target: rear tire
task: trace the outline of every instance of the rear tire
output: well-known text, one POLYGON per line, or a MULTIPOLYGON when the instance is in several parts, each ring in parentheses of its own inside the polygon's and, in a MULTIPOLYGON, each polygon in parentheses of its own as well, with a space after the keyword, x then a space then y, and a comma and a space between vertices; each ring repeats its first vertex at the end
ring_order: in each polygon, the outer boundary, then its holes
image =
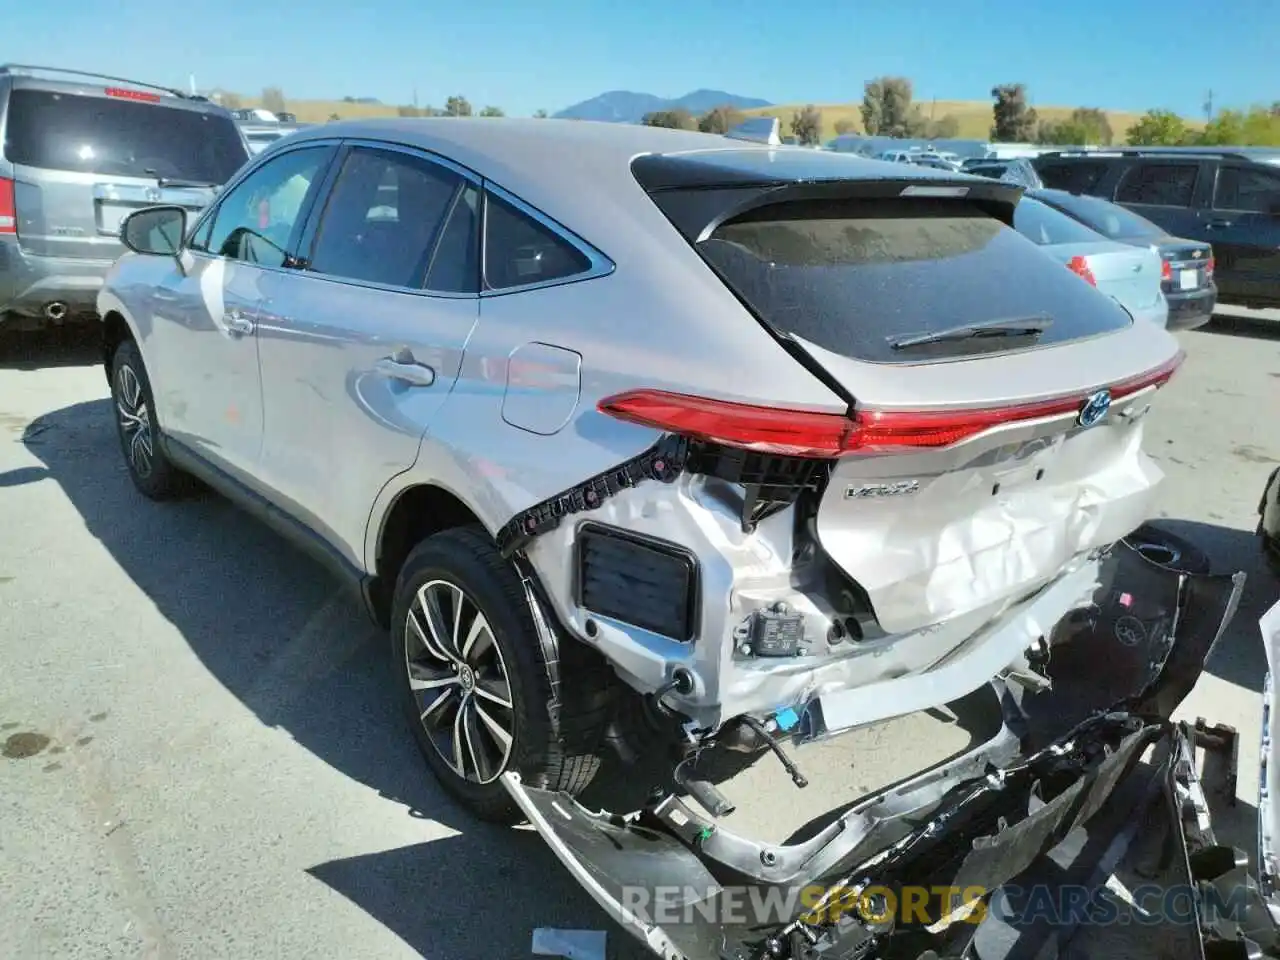
POLYGON ((166 456, 155 416, 154 397, 138 347, 133 340, 125 340, 117 348, 111 358, 110 381, 113 411, 124 460, 134 485, 144 496, 157 501, 170 499, 183 492, 185 476, 166 456))
POLYGON ((391 616, 392 665, 402 706, 424 758, 442 787, 480 819, 513 825, 523 816, 500 780, 501 773, 514 769, 529 786, 575 794, 586 788, 601 767, 603 735, 612 714, 617 687, 613 671, 597 653, 571 637, 559 635, 558 651, 545 655, 519 576, 482 527, 470 526, 446 530, 423 541, 409 555, 397 580, 391 616))

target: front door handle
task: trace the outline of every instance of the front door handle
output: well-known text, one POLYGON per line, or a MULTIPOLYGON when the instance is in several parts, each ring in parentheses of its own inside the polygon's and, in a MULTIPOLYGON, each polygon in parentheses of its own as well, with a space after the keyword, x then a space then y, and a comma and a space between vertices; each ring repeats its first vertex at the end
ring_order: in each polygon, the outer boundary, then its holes
POLYGON ((241 335, 249 334, 253 331, 254 327, 252 320, 245 316, 241 310, 237 308, 233 308, 224 314, 224 322, 230 332, 241 335))
POLYGON ((434 384, 436 375, 433 368, 410 359, 406 359, 396 356, 381 358, 377 363, 375 368, 378 373, 390 379, 398 380, 414 386, 430 386, 434 384))

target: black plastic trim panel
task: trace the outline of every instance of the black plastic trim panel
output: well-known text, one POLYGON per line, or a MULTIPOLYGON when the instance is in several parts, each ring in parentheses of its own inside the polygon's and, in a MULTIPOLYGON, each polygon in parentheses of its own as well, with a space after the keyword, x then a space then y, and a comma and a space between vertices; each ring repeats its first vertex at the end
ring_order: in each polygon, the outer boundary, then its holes
POLYGON ((682 642, 690 641, 696 632, 699 584, 699 567, 696 557, 685 548, 671 542, 643 536, 588 520, 578 528, 575 546, 575 602, 581 607, 598 615, 621 621, 682 642))

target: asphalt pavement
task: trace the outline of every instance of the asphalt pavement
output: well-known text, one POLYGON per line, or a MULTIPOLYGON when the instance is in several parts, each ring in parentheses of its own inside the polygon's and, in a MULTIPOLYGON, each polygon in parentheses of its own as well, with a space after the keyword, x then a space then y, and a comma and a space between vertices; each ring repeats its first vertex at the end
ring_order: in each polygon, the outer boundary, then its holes
MULTIPOLYGON (((387 643, 312 562, 215 495, 160 506, 143 501, 131 487, 117 450, 104 375, 90 344, 75 339, 27 336, 0 340, 0 792, 0 954, 15 958, 431 958, 435 960, 498 960, 530 956, 530 932, 538 926, 606 928, 612 957, 635 960, 645 955, 607 920, 528 828, 502 829, 475 823, 436 789, 388 697, 387 643)), ((1160 517, 1207 550, 1219 570, 1244 570, 1249 578, 1241 611, 1183 712, 1238 726, 1244 738, 1237 804, 1224 813, 1226 829, 1250 849, 1257 778, 1256 736, 1264 662, 1255 622, 1280 589, 1261 564, 1253 532, 1264 479, 1280 459, 1280 312, 1226 315, 1205 329, 1179 334, 1189 359, 1150 417, 1146 444, 1166 473, 1160 517)), ((870 755, 857 780, 875 781, 879 755, 910 756, 922 733, 870 755)))

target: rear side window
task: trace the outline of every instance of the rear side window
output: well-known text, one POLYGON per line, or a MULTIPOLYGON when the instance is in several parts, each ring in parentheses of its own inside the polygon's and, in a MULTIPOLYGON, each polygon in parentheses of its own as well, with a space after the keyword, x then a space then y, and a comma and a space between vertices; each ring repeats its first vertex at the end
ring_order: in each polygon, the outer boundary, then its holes
POLYGON ((1030 197, 1024 196, 1015 209, 1014 226, 1019 233, 1041 246, 1063 244, 1096 242, 1101 238, 1095 231, 1057 210, 1030 197))
POLYGON ((1199 168, 1198 164, 1150 163, 1133 165, 1125 174, 1117 190, 1116 198, 1117 202, 1152 205, 1189 207, 1192 201, 1199 168))
POLYGON ((501 198, 489 192, 486 197, 484 271, 487 288, 497 290, 571 278, 592 268, 589 259, 570 242, 501 198))
POLYGON ((1214 208, 1222 210, 1233 210, 1263 213, 1280 213, 1280 174, 1245 167, 1223 166, 1218 175, 1214 197, 1214 208))
POLYGON ((1095 197, 1064 194, 1053 194, 1051 204, 1083 222, 1105 237, 1116 240, 1156 239, 1165 235, 1165 231, 1147 219, 1118 205, 1095 197))
POLYGON ((42 90, 18 88, 10 93, 4 148, 5 158, 16 164, 54 170, 95 174, 105 177, 168 178, 193 181, 202 184, 224 184, 250 158, 233 118, 221 112, 204 112, 131 99, 78 95, 42 90))
POLYGON ((852 199, 836 201, 805 201, 765 206, 724 224, 696 246, 706 259, 766 324, 840 355, 873 362, 907 362, 1050 345, 1128 327, 1132 319, 1118 304, 1089 286, 1018 233, 974 205, 961 201, 852 199), (977 338, 926 349, 893 349, 894 341, 972 324, 1048 317, 1051 323, 1035 341, 977 338))
POLYGON ((1032 164, 1046 187, 1064 190, 1075 193, 1089 193, 1093 191, 1106 172, 1107 167, 1104 162, 1048 161, 1037 161, 1032 164))

